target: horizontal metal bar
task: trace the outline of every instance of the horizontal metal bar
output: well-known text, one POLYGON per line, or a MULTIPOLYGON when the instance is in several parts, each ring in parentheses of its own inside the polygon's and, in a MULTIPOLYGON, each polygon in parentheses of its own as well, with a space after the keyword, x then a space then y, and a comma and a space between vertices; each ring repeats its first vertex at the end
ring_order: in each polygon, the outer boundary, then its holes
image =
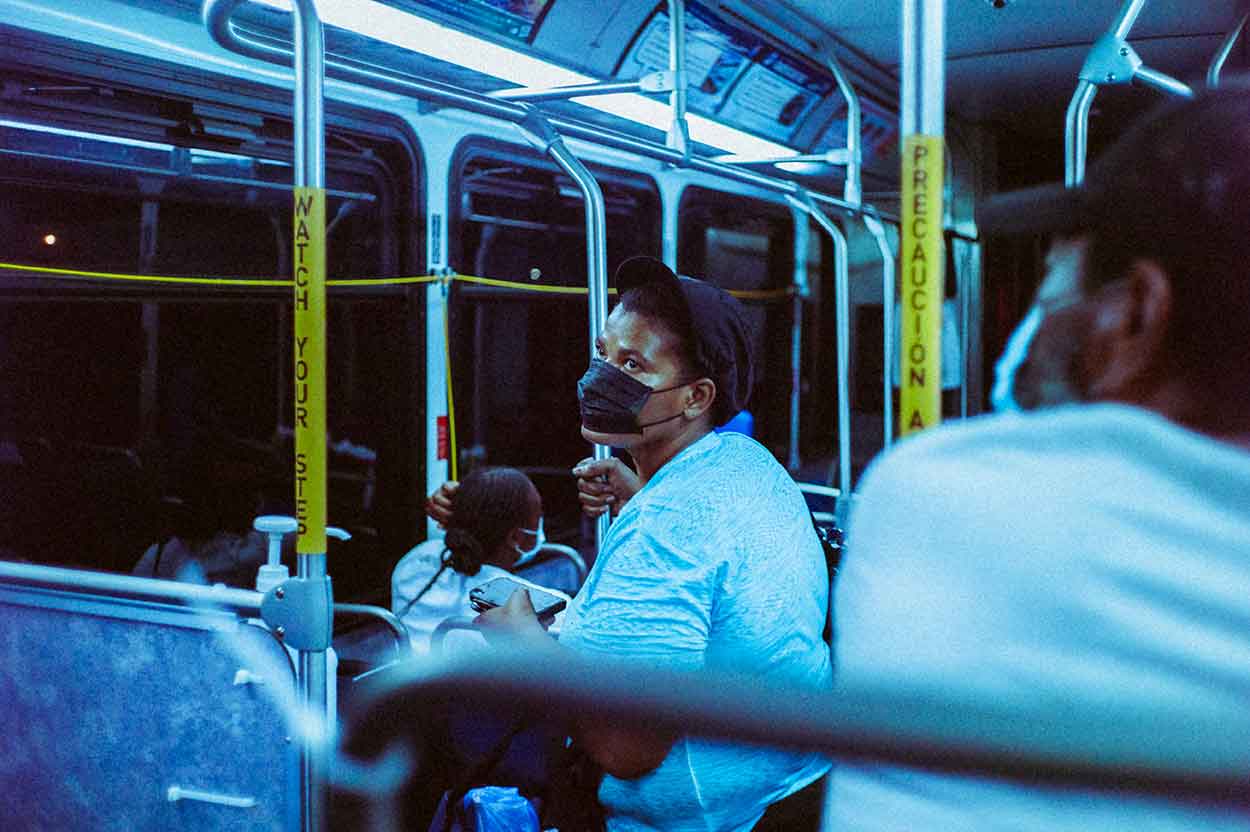
POLYGON ((643 88, 640 80, 627 82, 595 83, 546 88, 511 88, 488 93, 488 97, 502 100, 532 102, 554 100, 567 100, 572 98, 588 96, 640 92, 643 88))
POLYGON ((851 157, 847 148, 838 148, 826 152, 815 154, 805 154, 783 155, 756 157, 734 156, 724 156, 716 157, 716 161, 731 165, 756 165, 786 163, 805 163, 822 164, 843 166, 849 164, 851 157))
POLYGON ((1250 709, 1229 710, 1215 715, 1194 710, 1192 701, 1151 699, 1134 691, 1068 690, 1042 698, 1027 690, 1012 698, 1001 691, 955 691, 925 686, 923 674, 880 681, 842 678, 836 689, 811 689, 748 676, 714 672, 676 673, 630 663, 577 656, 571 652, 531 654, 519 648, 481 656, 465 655, 445 663, 405 662, 364 681, 356 720, 346 727, 348 748, 351 735, 390 727, 394 711, 450 695, 459 701, 524 707, 536 714, 578 714, 578 719, 640 725, 648 728, 828 753, 839 758, 881 761, 947 772, 973 773, 1045 783, 1092 786, 1241 803, 1250 797, 1250 709))
MULTIPOLYGON (((54 162, 86 167, 95 167, 107 170, 139 175, 161 177, 179 181, 188 181, 234 185, 290 193, 294 190, 291 184, 211 174, 181 171, 175 168, 166 168, 128 164, 96 159, 87 159, 50 153, 0 148, 0 155, 42 161, 54 162)), ((372 203, 378 200, 373 194, 332 189, 327 189, 326 194, 330 197, 372 203)))
POLYGON ((22 563, 0 561, 0 584, 48 589, 87 594, 96 594, 233 612, 245 616, 259 616, 263 594, 253 591, 220 587, 213 587, 156 579, 22 563))

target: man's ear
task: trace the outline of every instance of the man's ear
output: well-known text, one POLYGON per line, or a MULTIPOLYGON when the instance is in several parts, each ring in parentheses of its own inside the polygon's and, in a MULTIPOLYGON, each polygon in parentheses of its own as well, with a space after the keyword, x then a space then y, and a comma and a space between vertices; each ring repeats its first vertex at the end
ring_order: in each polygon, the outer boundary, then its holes
POLYGON ((1087 357, 1088 396, 1096 400, 1114 400, 1135 403, 1160 379, 1165 360, 1165 342, 1172 315, 1173 296, 1170 279, 1161 265, 1152 259, 1139 259, 1132 263, 1124 279, 1113 288, 1109 287, 1098 303, 1090 339, 1092 349, 1087 357))
POLYGON ((698 418, 703 414, 710 411, 717 394, 715 383, 711 379, 701 378, 689 386, 685 401, 683 413, 687 419, 693 420, 698 418))

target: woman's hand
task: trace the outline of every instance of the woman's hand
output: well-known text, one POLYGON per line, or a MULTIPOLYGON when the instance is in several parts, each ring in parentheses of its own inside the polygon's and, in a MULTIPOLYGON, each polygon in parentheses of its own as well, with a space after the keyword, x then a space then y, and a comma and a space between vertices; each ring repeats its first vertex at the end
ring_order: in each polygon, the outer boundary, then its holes
POLYGON ((609 510, 614 518, 623 506, 641 487, 637 474, 620 460, 614 457, 602 460, 584 459, 571 470, 577 478, 578 495, 584 514, 596 518, 609 510))
POLYGON ((547 635, 546 629, 538 619, 527 589, 516 589, 504 605, 484 611, 474 619, 474 623, 492 643, 503 643, 514 644, 521 642, 536 644, 555 644, 547 635))
POLYGON ((426 501, 425 510, 428 516, 432 519, 441 527, 446 528, 449 524, 453 516, 453 498, 459 487, 459 483, 455 481, 446 481, 432 493, 426 501))

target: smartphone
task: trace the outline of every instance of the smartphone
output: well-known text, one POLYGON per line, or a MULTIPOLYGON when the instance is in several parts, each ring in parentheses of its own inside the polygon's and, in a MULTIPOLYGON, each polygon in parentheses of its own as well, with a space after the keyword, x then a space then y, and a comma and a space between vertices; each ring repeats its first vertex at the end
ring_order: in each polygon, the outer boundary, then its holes
POLYGON ((478 612, 504 605, 515 591, 519 589, 527 590, 538 618, 542 619, 551 617, 565 608, 567 602, 565 598, 542 589, 532 584, 506 577, 497 577, 471 590, 470 595, 470 603, 478 612))

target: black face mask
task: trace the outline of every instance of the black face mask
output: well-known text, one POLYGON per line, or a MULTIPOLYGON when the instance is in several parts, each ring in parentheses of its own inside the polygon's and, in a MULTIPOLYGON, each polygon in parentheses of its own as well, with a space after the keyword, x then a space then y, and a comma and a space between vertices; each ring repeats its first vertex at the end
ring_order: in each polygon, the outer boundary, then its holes
POLYGON ((609 363, 597 358, 592 360, 589 368, 577 385, 582 425, 591 431, 609 434, 643 434, 643 429, 678 418, 683 415, 683 410, 667 418, 644 424, 638 423, 638 416, 650 395, 680 388, 690 382, 659 389, 654 389, 638 381, 609 363))

